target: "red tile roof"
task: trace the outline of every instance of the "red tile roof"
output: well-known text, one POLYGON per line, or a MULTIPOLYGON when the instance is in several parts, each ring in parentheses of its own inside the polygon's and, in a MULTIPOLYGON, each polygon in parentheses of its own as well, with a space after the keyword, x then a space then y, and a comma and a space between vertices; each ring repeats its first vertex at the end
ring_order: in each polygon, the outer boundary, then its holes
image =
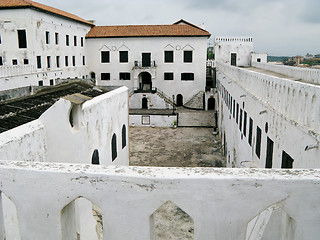
POLYGON ((84 23, 89 25, 94 26, 94 24, 79 17, 70 13, 51 7, 42 4, 29 0, 0 0, 0 9, 3 8, 34 8, 43 11, 47 12, 74 20, 78 22, 84 23))
POLYGON ((181 20, 175 24, 169 25, 136 25, 114 26, 96 26, 92 28, 86 36, 86 38, 103 38, 126 37, 210 37, 211 35, 209 32, 201 28, 188 23, 184 21, 182 24, 181 20))

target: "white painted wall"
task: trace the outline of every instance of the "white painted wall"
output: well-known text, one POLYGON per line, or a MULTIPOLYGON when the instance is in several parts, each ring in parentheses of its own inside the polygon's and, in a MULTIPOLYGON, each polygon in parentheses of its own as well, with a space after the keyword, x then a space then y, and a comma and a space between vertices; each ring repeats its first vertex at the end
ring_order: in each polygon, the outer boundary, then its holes
POLYGON ((152 126, 159 127, 172 127, 175 125, 177 125, 177 115, 129 115, 129 122, 130 126, 134 127, 135 126, 142 126, 148 127, 152 126), (150 119, 149 124, 144 124, 142 123, 147 123, 143 121, 143 117, 146 118, 150 119))
POLYGON ((85 36, 91 27, 88 25, 69 20, 65 18, 30 9, 1 9, 0 24, 1 28, 0 32, 1 36, 0 55, 3 59, 4 65, 0 67, 0 89, 4 90, 14 88, 32 85, 38 85, 38 81, 43 81, 43 85, 50 85, 50 80, 54 80, 64 78, 81 78, 88 75, 86 66, 83 66, 82 57, 85 56, 87 62, 85 36), (18 49, 18 39, 17 30, 26 29, 27 41, 27 49, 18 49), (37 67, 36 56, 41 56, 42 66, 39 70, 37 67), (51 56, 51 67, 47 69, 47 56, 51 56), (58 45, 55 44, 55 33, 59 33, 59 41, 58 45), (46 30, 50 35, 50 42, 46 45, 46 30), (65 67, 65 56, 69 56, 69 66, 65 67), (70 46, 66 46, 66 35, 69 35, 70 41, 70 46), (56 56, 60 56, 60 67, 57 67, 56 60, 56 56), (17 59, 18 65, 13 67, 12 63, 12 59, 17 59), (76 67, 72 63, 72 56, 76 57, 76 67), (74 46, 74 36, 77 36, 77 46, 74 46), (30 60, 28 65, 23 64, 24 59, 30 60), (84 46, 82 48, 80 42, 83 37, 84 46))
POLYGON ((215 60, 229 65, 231 64, 231 53, 235 53, 237 54, 237 58, 236 65, 239 66, 250 66, 251 60, 251 54, 253 51, 253 39, 250 37, 215 37, 214 42, 215 60))
POLYGON ((168 103, 156 93, 155 94, 149 93, 134 93, 129 99, 130 103, 130 109, 141 109, 142 107, 142 100, 143 98, 147 98, 148 102, 148 109, 172 109, 172 105, 168 103))
POLYGON ((75 113, 73 117, 75 124, 73 128, 70 124, 69 119, 72 106, 71 102, 65 99, 61 99, 45 112, 41 116, 39 119, 8 131, 0 134, 0 158, 6 160, 29 161, 63 162, 68 163, 83 163, 90 164, 94 150, 98 148, 101 165, 129 165, 128 116, 128 88, 122 87, 87 101, 80 105, 74 105, 75 113), (111 141, 114 133, 117 137, 117 158, 112 163, 111 152, 111 141), (122 149, 122 128, 124 124, 126 127, 126 146, 122 149))
MULTIPOLYGON (((271 207, 279 208, 296 223, 293 228, 294 237, 290 239, 318 240, 320 207, 319 203, 320 191, 319 170, 294 170, 290 171, 255 169, 168 168, 97 166, 42 163, 32 165, 2 161, 0 169, 1 190, 15 203, 19 218, 20 234, 24 240, 44 239, 51 240, 61 239, 61 210, 76 198, 82 196, 100 207, 102 211, 104 238, 114 240, 138 239, 145 240, 150 239, 150 217, 161 205, 170 200, 191 216, 194 223, 194 239, 198 240, 217 239, 246 239, 247 227, 248 223, 258 215, 271 207)), ((261 229, 269 222, 259 223, 261 229)), ((275 239, 282 239, 286 236, 280 235, 275 239)), ((284 229, 288 229, 288 225, 284 225, 284 229)))
POLYGON ((139 87, 139 74, 144 71, 149 72, 152 76, 152 86, 158 88, 171 98, 173 95, 182 94, 185 102, 200 91, 204 91, 206 80, 206 59, 207 37, 141 37, 139 38, 91 38, 87 39, 88 60, 88 66, 89 72, 95 72, 97 79, 97 85, 108 86, 125 86, 129 88, 139 87), (142 53, 151 53, 151 60, 156 62, 156 67, 147 68, 143 69, 139 68, 134 68, 134 61, 142 61, 142 53), (183 63, 183 50, 193 50, 193 63, 183 63), (164 63, 164 50, 174 51, 174 63, 164 63), (129 63, 119 63, 119 51, 128 51, 129 59, 129 63), (188 72, 194 73, 195 81, 181 81, 181 73, 188 72), (110 63, 101 63, 101 51, 110 51, 110 63), (119 80, 119 72, 130 72, 131 76, 131 80, 119 80), (174 72, 174 80, 164 80, 164 72, 174 72), (101 81, 101 73, 110 73, 110 80, 106 81, 101 81))
POLYGON ((217 79, 220 83, 219 92, 219 119, 220 133, 223 140, 226 136, 226 142, 227 162, 228 166, 248 166, 265 167, 266 155, 266 142, 268 137, 274 142, 273 151, 273 168, 281 168, 282 154, 283 149, 294 159, 293 168, 320 168, 320 162, 319 161, 320 151, 319 147, 305 151, 306 146, 312 146, 318 144, 320 137, 319 133, 320 105, 319 101, 320 97, 320 87, 258 73, 234 67, 219 63, 217 63, 217 79), (245 136, 239 129, 240 119, 238 125, 233 117, 233 101, 232 104, 232 115, 225 101, 223 96, 227 96, 227 91, 231 99, 239 104, 239 113, 241 108, 247 112, 247 135, 245 136), (257 125, 262 130, 261 149, 261 155, 259 160, 255 152, 256 142, 256 131, 257 125), (253 118, 253 129, 252 148, 248 143, 249 118, 253 118), (268 131, 266 134, 265 127, 268 122, 268 131))
POLYGON ((251 53, 251 66, 253 62, 258 62, 258 59, 260 59, 260 62, 263 63, 267 63, 267 54, 265 53, 251 53))

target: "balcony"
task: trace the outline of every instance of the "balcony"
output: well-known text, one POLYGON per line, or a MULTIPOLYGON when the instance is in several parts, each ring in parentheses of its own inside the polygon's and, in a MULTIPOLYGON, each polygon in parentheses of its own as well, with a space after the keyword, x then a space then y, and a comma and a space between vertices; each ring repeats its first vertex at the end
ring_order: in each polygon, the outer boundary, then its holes
POLYGON ((319 230, 320 194, 320 170, 239 169, 195 168, 164 168, 142 167, 100 166, 73 164, 12 162, 8 161, 0 161, 0 206, 0 238, 5 239, 8 234, 20 235, 24 240, 44 239, 48 240, 69 239, 73 236, 86 240, 95 238, 86 237, 76 230, 77 223, 95 234, 103 235, 100 239, 118 240, 123 239, 135 239, 146 240, 153 239, 157 228, 155 221, 157 211, 169 202, 178 206, 190 220, 193 227, 190 231, 194 234, 193 239, 203 240, 214 239, 270 239, 270 233, 276 239, 318 239, 319 230))
POLYGON ((156 64, 156 62, 154 61, 134 61, 134 68, 153 68, 157 67, 156 64))

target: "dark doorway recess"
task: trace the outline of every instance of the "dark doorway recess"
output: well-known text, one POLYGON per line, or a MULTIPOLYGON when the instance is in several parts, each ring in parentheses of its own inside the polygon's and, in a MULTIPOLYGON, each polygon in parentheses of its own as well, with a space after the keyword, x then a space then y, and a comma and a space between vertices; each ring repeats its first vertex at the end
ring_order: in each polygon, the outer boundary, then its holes
POLYGON ((92 156, 92 164, 99 165, 100 164, 99 161, 99 151, 96 149, 95 149, 92 156))
POLYGON ((148 109, 148 100, 145 96, 143 99, 142 97, 142 109, 148 109))
POLYGON ((208 110, 215 110, 215 99, 213 98, 209 98, 208 101, 208 110))
POLYGON ((265 167, 268 168, 272 168, 273 154, 273 147, 274 143, 268 136, 267 139, 267 146, 266 159, 266 163, 265 167))
POLYGON ((281 168, 285 168, 289 169, 293 168, 293 164, 294 160, 291 156, 284 151, 282 153, 282 163, 281 168))
POLYGON ((152 85, 151 74, 147 72, 142 72, 140 75, 141 82, 140 83, 140 89, 144 91, 151 91, 152 89, 152 85))
POLYGON ((231 64, 232 66, 236 66, 237 54, 235 53, 231 53, 231 64))
POLYGON ((142 53, 142 67, 150 67, 151 65, 151 53, 142 53))
POLYGON ((183 106, 183 96, 180 94, 178 94, 177 97, 177 106, 183 106))

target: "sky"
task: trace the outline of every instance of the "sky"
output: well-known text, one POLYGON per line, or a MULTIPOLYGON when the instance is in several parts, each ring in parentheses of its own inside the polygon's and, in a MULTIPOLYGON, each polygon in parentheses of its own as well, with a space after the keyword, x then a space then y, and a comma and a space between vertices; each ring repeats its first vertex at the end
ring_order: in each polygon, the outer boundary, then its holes
POLYGON ((254 51, 274 56, 289 56, 300 55, 304 56, 308 53, 313 54, 320 54, 320 0, 130 0, 45 0, 34 0, 36 1, 74 14, 87 20, 96 20, 95 25, 121 25, 150 24, 171 24, 181 19, 183 19, 196 25, 204 25, 205 29, 212 34, 210 42, 213 43, 214 37, 231 36, 242 36, 253 37, 254 41, 254 51))

